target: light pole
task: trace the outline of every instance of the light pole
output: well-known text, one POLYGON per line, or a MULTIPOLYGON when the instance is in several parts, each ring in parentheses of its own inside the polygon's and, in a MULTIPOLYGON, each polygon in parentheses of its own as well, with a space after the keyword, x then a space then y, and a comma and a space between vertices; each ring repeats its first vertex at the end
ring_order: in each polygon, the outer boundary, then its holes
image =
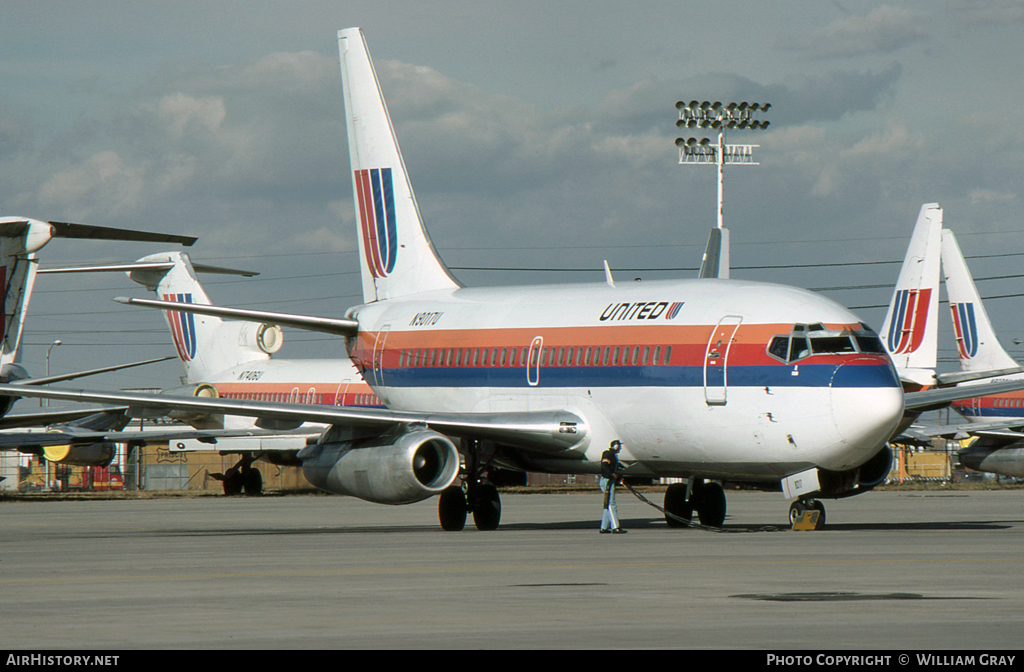
MULTIPOLYGON (((45 376, 49 378, 49 371, 50 357, 51 351, 55 346, 59 346, 62 344, 62 340, 58 339, 53 342, 47 349, 45 361, 45 376)), ((40 407, 44 406, 42 397, 40 400, 40 407)), ((49 401, 47 398, 46 402, 46 406, 49 406, 49 401)))
POLYGON ((718 198, 717 229, 723 229, 724 164, 749 165, 758 165, 753 159, 753 149, 760 145, 727 145, 725 141, 726 129, 753 130, 768 128, 770 122, 756 119, 759 113, 766 113, 771 107, 770 103, 731 102, 724 105, 720 102, 693 101, 688 104, 680 100, 675 105, 679 112, 677 127, 719 130, 717 146, 711 146, 708 138, 678 138, 675 143, 679 148, 679 163, 685 165, 716 164, 718 175, 718 198))
POLYGON ((759 145, 726 145, 725 140, 726 129, 751 130, 764 129, 769 125, 769 121, 760 121, 756 118, 759 113, 767 112, 771 105, 745 102, 727 103, 691 100, 688 104, 682 100, 675 104, 680 116, 676 123, 679 128, 719 130, 718 145, 711 145, 708 138, 677 138, 676 144, 679 149, 679 163, 685 165, 707 165, 714 163, 717 168, 717 185, 718 191, 716 228, 712 229, 700 270, 699 277, 729 278, 729 232, 724 226, 724 164, 758 165, 753 159, 753 149, 759 145))

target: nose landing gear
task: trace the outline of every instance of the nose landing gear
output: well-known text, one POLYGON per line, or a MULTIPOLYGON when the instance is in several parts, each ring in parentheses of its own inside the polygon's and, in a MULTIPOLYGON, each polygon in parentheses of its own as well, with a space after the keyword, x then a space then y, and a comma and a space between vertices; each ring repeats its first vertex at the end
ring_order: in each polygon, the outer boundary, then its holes
POLYGON ((820 530, 824 528, 826 515, 823 503, 818 500, 810 499, 798 500, 792 503, 789 512, 789 517, 790 525, 795 527, 797 523, 803 519, 806 512, 813 511, 818 512, 817 520, 814 525, 814 530, 820 530))

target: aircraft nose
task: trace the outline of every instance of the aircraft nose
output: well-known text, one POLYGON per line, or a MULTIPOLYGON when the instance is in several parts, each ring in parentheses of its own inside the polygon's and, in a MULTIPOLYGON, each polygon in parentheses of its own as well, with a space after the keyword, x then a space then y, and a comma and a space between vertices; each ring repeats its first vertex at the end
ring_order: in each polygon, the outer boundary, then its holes
POLYGON ((903 389, 890 366, 881 366, 874 360, 852 360, 836 368, 831 381, 831 409, 834 423, 841 438, 851 447, 861 447, 864 460, 877 452, 878 448, 888 440, 902 418, 904 410, 903 389))

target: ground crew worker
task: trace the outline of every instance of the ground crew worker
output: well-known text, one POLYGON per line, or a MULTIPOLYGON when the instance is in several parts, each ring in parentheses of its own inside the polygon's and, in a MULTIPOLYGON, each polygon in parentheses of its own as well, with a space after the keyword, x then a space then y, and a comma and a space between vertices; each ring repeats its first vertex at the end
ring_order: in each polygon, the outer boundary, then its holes
POLYGON ((599 481, 601 489, 604 494, 602 518, 600 532, 620 534, 628 532, 619 526, 619 523, 615 495, 615 489, 620 477, 621 466, 617 456, 621 448, 621 441, 613 440, 610 444, 609 449, 602 454, 601 465, 601 476, 599 481))

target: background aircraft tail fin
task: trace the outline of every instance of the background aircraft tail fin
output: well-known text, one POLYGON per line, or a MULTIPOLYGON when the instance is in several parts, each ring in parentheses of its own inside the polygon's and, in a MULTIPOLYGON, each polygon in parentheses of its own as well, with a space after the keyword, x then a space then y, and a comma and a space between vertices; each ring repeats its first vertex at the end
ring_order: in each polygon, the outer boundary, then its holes
POLYGON ((3 303, 0 328, 0 379, 6 381, 27 376, 24 370, 14 364, 20 361, 20 344, 26 315, 38 266, 37 252, 51 239, 52 231, 45 222, 5 217, 0 227, 0 293, 3 303))
POLYGON ((730 257, 729 230, 723 227, 711 229, 699 272, 697 278, 721 278, 726 279, 730 277, 730 257))
POLYGON ((1005 350, 999 342, 954 235, 951 230, 942 230, 942 265, 954 328, 961 367, 963 371, 984 371, 1016 367, 1017 363, 1005 350))
MULTIPOLYGON (((241 321, 228 321, 216 317, 168 311, 163 311, 184 370, 183 384, 192 384, 206 381, 213 375, 247 362, 264 361, 280 348, 282 339, 280 327, 241 321)), ((179 252, 153 254, 141 259, 137 263, 160 262, 172 262, 172 267, 153 270, 133 270, 128 273, 129 278, 155 292, 159 299, 211 306, 211 301, 196 277, 195 271, 187 254, 179 252)))
POLYGON ((362 32, 356 27, 338 32, 339 51, 355 204, 364 300, 368 302, 436 290, 456 289, 460 286, 439 257, 423 224, 393 127, 362 32))
POLYGON ((941 244, 942 210, 936 202, 922 205, 880 335, 903 380, 923 384, 934 383, 934 373, 937 363, 937 346, 938 332, 937 315, 941 244))

